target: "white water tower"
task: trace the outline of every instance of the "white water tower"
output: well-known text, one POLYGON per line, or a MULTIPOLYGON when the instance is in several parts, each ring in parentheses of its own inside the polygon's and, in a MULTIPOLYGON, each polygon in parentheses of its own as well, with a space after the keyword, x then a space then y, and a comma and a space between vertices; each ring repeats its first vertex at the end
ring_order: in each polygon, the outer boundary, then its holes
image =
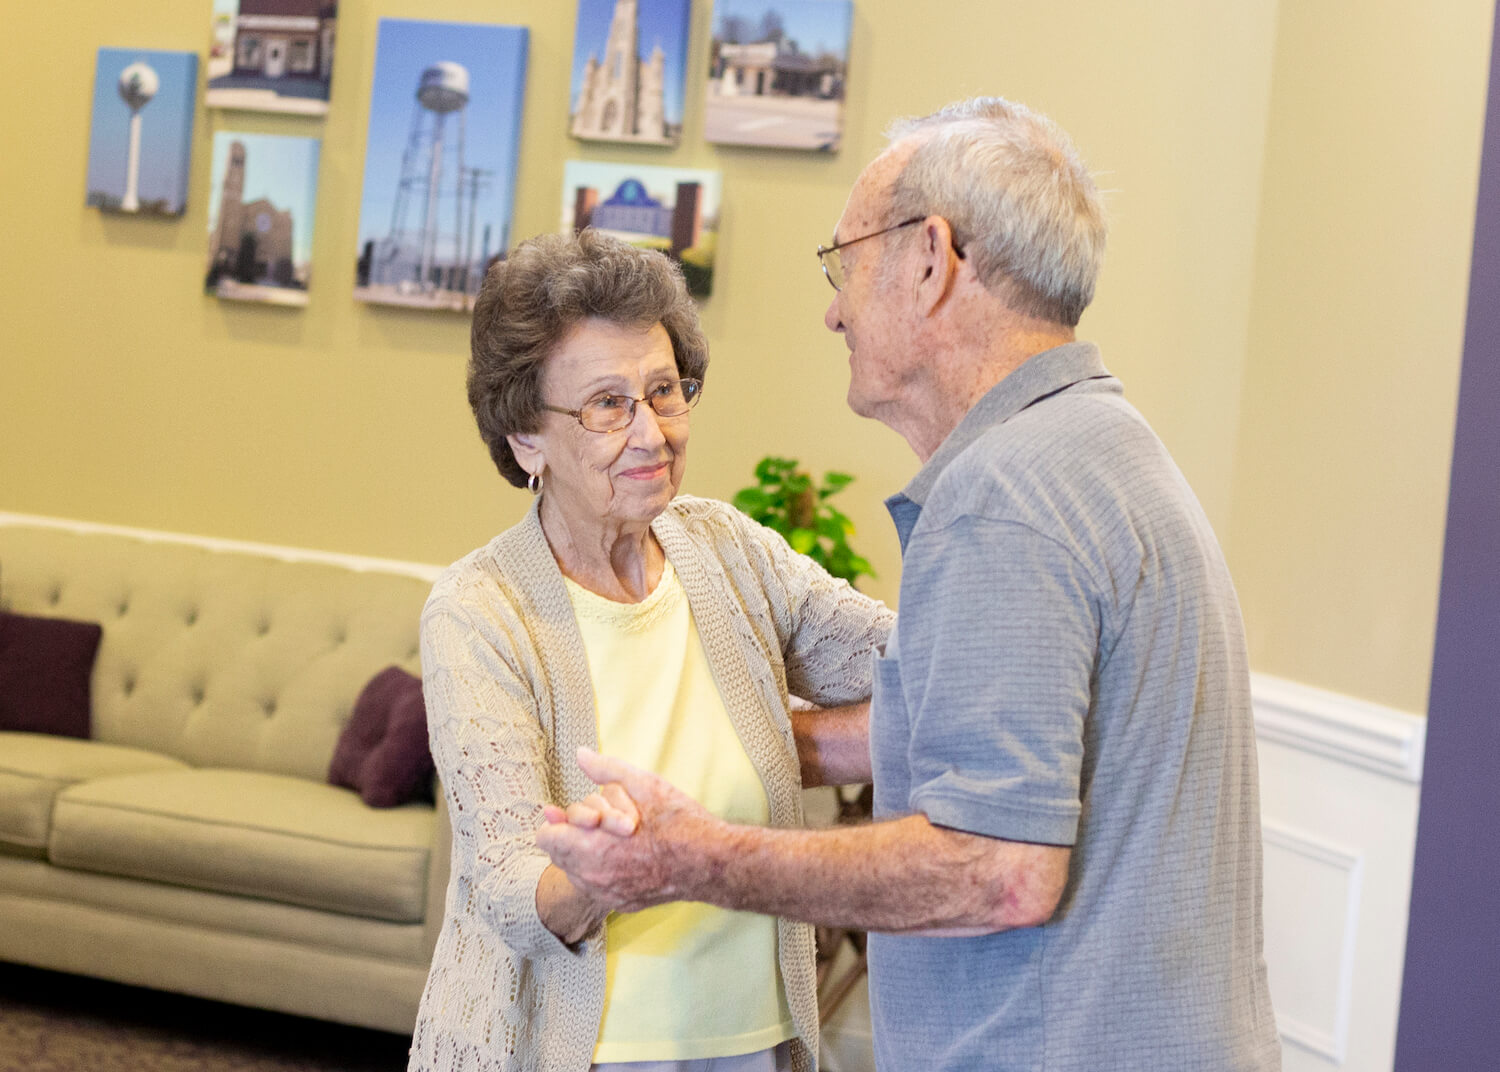
POLYGON ((153 98, 159 88, 159 78, 155 70, 146 63, 138 61, 129 65, 121 72, 117 87, 120 96, 130 110, 129 145, 127 166, 126 189, 120 207, 122 211, 133 212, 139 210, 138 186, 140 154, 141 109, 153 98))
POLYGON ((437 209, 443 162, 445 120, 450 113, 458 113, 458 169, 455 178, 455 189, 461 186, 463 174, 464 111, 469 99, 470 76, 465 66, 449 61, 441 61, 426 68, 421 75, 417 96, 421 107, 435 114, 427 188, 427 201, 422 234, 420 278, 425 286, 429 280, 438 239, 437 209))

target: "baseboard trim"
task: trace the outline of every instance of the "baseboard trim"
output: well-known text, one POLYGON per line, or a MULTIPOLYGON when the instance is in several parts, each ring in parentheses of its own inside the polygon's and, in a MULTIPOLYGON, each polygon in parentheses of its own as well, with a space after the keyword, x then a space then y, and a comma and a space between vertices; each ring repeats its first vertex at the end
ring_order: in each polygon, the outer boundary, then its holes
POLYGON ((1252 674, 1252 698, 1258 737, 1411 783, 1420 784, 1424 754, 1426 723, 1425 717, 1263 674, 1252 674))

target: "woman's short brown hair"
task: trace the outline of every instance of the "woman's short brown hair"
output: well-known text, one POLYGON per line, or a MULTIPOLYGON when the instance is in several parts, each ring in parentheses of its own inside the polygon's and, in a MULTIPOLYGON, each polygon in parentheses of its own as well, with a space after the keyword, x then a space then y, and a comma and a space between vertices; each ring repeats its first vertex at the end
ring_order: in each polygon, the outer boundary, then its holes
POLYGON ((505 436, 539 431, 544 412, 541 385, 546 361, 578 322, 592 318, 649 328, 660 322, 669 336, 680 376, 704 380, 709 349, 679 267, 662 253, 638 248, 590 228, 575 235, 543 234, 521 243, 510 256, 489 268, 475 303, 471 328, 471 354, 467 378, 468 396, 480 433, 500 474, 517 487, 525 486, 528 476, 514 457, 505 436))

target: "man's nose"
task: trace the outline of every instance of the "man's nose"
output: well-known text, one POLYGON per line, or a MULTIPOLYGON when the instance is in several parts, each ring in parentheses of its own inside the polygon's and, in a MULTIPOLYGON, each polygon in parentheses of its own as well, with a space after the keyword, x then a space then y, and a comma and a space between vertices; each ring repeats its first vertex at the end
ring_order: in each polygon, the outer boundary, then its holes
POLYGON ((829 331, 842 332, 844 327, 839 310, 840 292, 836 291, 825 313, 824 322, 829 331))

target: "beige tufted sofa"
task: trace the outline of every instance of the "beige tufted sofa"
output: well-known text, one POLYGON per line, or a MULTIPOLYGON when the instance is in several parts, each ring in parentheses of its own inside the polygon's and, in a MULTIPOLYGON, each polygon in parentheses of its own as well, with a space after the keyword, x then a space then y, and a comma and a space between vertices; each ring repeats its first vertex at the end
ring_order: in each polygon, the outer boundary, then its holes
POLYGON ((165 535, 0 513, 0 610, 99 622, 104 629, 92 681, 93 740, 0 731, 0 959, 392 1031, 410 1032, 441 918, 448 867, 448 822, 440 804, 369 809, 354 792, 324 783, 333 748, 361 687, 375 672, 394 663, 418 674, 417 618, 437 568, 165 535))

